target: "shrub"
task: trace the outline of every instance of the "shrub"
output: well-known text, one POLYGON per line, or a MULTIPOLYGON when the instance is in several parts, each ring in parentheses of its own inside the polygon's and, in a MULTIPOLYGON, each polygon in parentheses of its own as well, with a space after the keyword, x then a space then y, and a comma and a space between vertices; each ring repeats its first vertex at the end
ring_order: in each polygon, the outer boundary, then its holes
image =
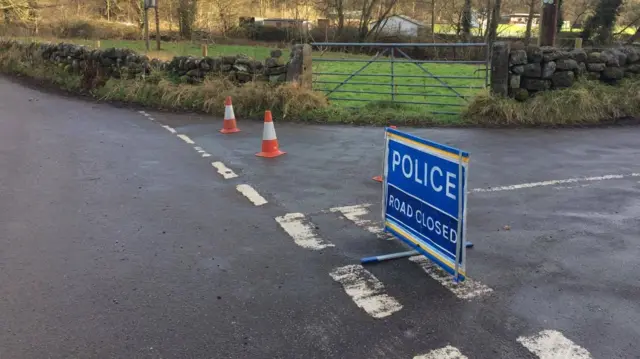
POLYGON ((232 37, 248 38, 255 41, 276 42, 304 42, 309 38, 306 30, 294 28, 280 28, 268 26, 264 26, 255 24, 246 24, 235 29, 228 35, 232 37))
POLYGON ((493 95, 487 92, 474 98, 463 114, 464 119, 474 124, 485 126, 551 126, 596 124, 606 122, 613 122, 624 117, 640 117, 640 78, 624 79, 619 85, 614 86, 605 84, 598 81, 580 81, 570 88, 559 90, 543 92, 524 102, 519 102, 512 99, 493 95))

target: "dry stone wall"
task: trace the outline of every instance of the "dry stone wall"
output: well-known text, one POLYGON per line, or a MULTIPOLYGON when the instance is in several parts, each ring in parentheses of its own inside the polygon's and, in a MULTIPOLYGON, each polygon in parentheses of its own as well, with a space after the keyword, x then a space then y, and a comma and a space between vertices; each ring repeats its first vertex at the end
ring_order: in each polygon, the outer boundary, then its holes
POLYGON ((597 80, 612 84, 616 83, 625 77, 640 75, 640 49, 632 47, 626 47, 602 50, 603 51, 577 49, 565 50, 552 47, 524 46, 510 48, 508 66, 508 94, 522 102, 537 92, 571 87, 579 76, 583 76, 590 80, 597 80))
POLYGON ((205 77, 210 75, 224 77, 239 83, 244 83, 252 81, 266 81, 276 84, 286 82, 288 78, 297 79, 301 77, 294 74, 298 66, 289 66, 298 62, 303 53, 303 45, 294 45, 291 52, 290 59, 284 60, 282 50, 272 50, 269 58, 264 61, 258 61, 242 55, 215 57, 202 57, 180 56, 175 57, 170 61, 152 59, 128 49, 109 48, 105 49, 94 49, 84 46, 66 43, 28 43, 12 40, 0 40, 0 50, 19 49, 24 60, 40 60, 62 68, 71 73, 85 74, 94 73, 106 78, 139 77, 149 74, 152 69, 159 69, 178 76, 186 83, 198 83, 203 81, 205 77))

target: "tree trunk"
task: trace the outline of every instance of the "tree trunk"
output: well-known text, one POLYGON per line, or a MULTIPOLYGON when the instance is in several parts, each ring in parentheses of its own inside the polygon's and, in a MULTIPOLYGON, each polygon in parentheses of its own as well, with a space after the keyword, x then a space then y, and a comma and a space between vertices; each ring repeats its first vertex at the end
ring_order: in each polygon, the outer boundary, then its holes
POLYGON ((472 22, 471 15, 471 0, 465 0, 463 9, 461 22, 462 30, 463 37, 465 42, 471 42, 471 25, 472 27, 471 20, 472 22))
POLYGON ((193 26, 195 18, 196 2, 195 0, 180 0, 179 4, 178 13, 179 28, 180 36, 184 39, 191 39, 192 31, 193 26))
POLYGON ((432 42, 435 43, 435 0, 431 0, 431 28, 432 38, 432 42))
POLYGON ((155 12, 155 16, 156 34, 156 48, 159 52, 161 49, 161 43, 160 30, 160 26, 159 7, 156 2, 155 12))
POLYGON ((486 14, 484 34, 485 38, 489 37, 488 36, 489 31, 491 23, 492 15, 491 17, 492 7, 492 2, 491 0, 487 0, 486 5, 486 14))
POLYGON ((336 9, 338 17, 338 19, 337 34, 341 34, 343 30, 345 21, 344 10, 343 4, 343 0, 336 0, 336 9))
POLYGON ((563 0, 558 0, 557 9, 556 29, 556 33, 560 35, 562 28, 564 22, 563 7, 563 0))
POLYGON ((535 11, 535 8, 536 0, 530 0, 529 5, 528 19, 527 20, 525 36, 525 44, 529 45, 531 41, 532 24, 535 11))
POLYGON ((487 38, 490 47, 495 41, 497 37, 497 31, 501 16, 501 4, 502 0, 496 0, 492 10, 491 20, 491 24, 487 38))
POLYGON ((168 11, 169 29, 170 34, 173 30, 173 2, 172 0, 168 0, 169 12, 168 11))

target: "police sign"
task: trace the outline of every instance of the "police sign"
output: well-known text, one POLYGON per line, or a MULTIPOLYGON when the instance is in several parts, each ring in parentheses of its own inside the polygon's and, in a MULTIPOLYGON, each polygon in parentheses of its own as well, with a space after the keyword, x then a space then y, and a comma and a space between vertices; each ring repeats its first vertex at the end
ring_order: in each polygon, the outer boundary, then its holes
POLYGON ((465 152, 392 129, 387 127, 385 139, 384 179, 383 196, 383 215, 385 230, 393 234, 460 280, 465 280, 465 248, 464 243, 466 203, 465 189, 468 172, 469 154, 465 152))

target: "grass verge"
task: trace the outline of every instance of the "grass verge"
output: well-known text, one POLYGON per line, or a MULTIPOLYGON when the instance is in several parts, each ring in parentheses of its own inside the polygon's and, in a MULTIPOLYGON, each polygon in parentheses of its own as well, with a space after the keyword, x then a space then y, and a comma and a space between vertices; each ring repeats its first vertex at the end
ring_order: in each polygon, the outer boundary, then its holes
POLYGON ((535 126, 557 127, 562 126, 581 126, 614 123, 620 119, 631 118, 640 118, 640 77, 626 79, 614 86, 597 81, 579 80, 573 87, 560 90, 543 92, 524 102, 518 102, 511 99, 495 96, 485 92, 475 97, 462 114, 463 121, 473 125, 494 127, 535 126))
POLYGON ((203 112, 218 115, 224 115, 224 101, 226 96, 232 96, 235 111, 245 117, 258 117, 264 114, 265 109, 270 109, 280 117, 286 119, 295 118, 311 110, 328 107, 325 97, 311 91, 297 88, 292 85, 286 85, 275 87, 268 84, 256 82, 249 83, 239 86, 227 80, 218 78, 206 78, 202 84, 196 85, 176 83, 162 72, 154 72, 146 79, 110 79, 101 87, 93 91, 94 95, 102 100, 132 103, 168 110, 182 110, 203 112))

